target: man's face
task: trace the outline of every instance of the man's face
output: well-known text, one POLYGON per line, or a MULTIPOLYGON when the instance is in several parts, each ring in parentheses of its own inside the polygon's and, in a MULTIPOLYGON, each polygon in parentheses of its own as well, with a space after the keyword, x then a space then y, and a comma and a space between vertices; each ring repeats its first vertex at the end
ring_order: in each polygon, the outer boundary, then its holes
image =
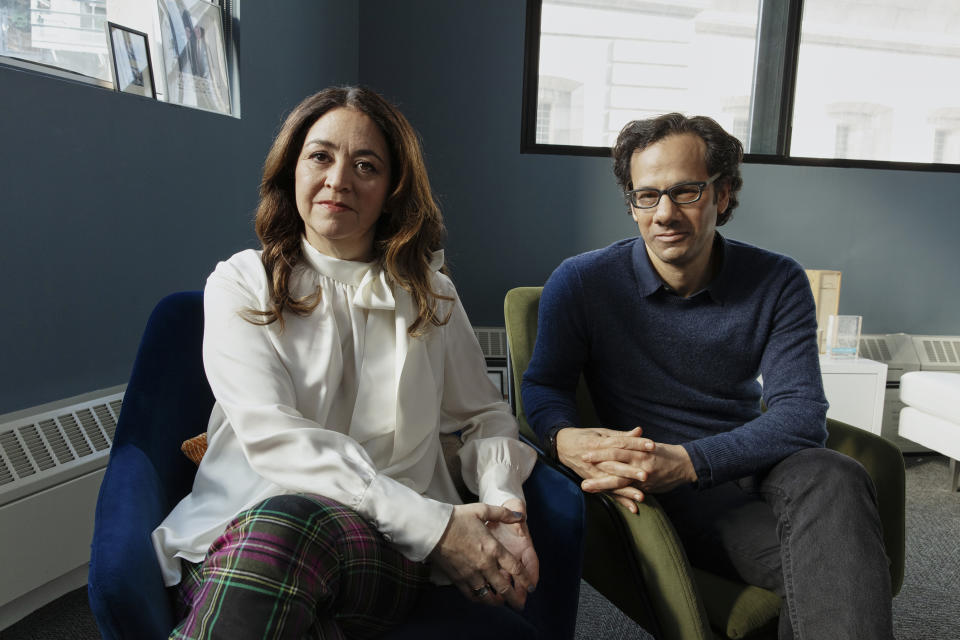
MULTIPOLYGON (((631 210, 654 266, 662 276, 664 267, 689 272, 690 276, 696 277, 709 266, 717 218, 727 207, 729 196, 728 187, 712 184, 705 187, 699 201, 690 204, 676 205, 665 193, 655 208, 641 209, 631 205, 631 210)), ((682 183, 707 181, 709 177, 705 161, 705 143, 697 134, 673 134, 640 151, 634 151, 630 163, 632 190, 647 187, 665 190, 682 183)))

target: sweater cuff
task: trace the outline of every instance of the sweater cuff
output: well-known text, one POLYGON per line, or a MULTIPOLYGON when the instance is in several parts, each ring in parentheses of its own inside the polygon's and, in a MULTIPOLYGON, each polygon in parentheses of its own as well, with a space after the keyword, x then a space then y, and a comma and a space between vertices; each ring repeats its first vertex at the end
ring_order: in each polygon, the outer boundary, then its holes
POLYGON ((379 474, 371 481, 357 507, 357 511, 367 519, 390 542, 409 559, 415 562, 423 561, 437 544, 445 531, 453 510, 453 506, 423 496, 389 477, 379 474))
POLYGON ((699 489, 705 489, 713 486, 712 470, 705 456, 698 445, 694 442, 686 442, 681 444, 688 454, 697 476, 696 487, 699 489))

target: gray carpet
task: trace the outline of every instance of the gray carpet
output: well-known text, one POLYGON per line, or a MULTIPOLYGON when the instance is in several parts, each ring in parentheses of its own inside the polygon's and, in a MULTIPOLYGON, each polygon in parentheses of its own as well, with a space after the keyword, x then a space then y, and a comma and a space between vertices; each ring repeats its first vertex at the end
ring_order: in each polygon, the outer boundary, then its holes
MULTIPOLYGON (((907 553, 904 585, 893 606, 896 640, 960 640, 960 492, 952 493, 948 490, 949 477, 946 459, 940 456, 907 456, 907 553)), ((99 640, 99 635, 88 608, 85 589, 79 589, 62 597, 0 633, 1 640, 99 640)), ((582 586, 576 640, 648 640, 653 638, 612 605, 585 582, 582 586)))
POLYGON ((960 640, 960 492, 950 492, 949 487, 950 478, 947 459, 941 456, 907 457, 906 494, 906 567, 904 585, 893 606, 895 632, 897 640, 960 640))

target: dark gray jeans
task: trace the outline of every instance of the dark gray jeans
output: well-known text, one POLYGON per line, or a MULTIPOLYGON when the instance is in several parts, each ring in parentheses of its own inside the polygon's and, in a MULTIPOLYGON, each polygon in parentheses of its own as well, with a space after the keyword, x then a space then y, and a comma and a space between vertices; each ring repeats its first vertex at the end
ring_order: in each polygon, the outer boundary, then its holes
POLYGON ((829 449, 805 449, 786 458, 763 475, 727 483, 701 491, 685 488, 657 496, 678 531, 692 565, 772 590, 784 599, 779 628, 779 640, 892 640, 892 600, 888 560, 884 548, 874 485, 864 468, 857 461, 829 449))

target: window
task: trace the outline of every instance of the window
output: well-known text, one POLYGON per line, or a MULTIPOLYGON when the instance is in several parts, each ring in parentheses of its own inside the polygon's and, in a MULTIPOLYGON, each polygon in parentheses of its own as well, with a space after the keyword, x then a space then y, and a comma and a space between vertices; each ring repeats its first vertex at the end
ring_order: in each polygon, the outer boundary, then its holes
POLYGON ((869 166, 896 163, 912 168, 959 171, 957 152, 960 131, 960 84, 951 80, 960 77, 960 3, 937 0, 639 0, 528 0, 523 149, 529 152, 607 154, 621 127, 631 120, 673 111, 711 116, 744 143, 748 161, 869 166), (556 87, 565 82, 578 88, 564 127, 540 126, 541 106, 553 117, 557 105, 556 87))
POLYGON ((0 56, 8 56, 21 60, 64 70, 108 84, 112 82, 105 29, 106 19, 106 0, 0 0, 0 56))
MULTIPOLYGON (((198 100, 188 104, 167 92, 161 45, 158 0, 0 0, 0 63, 29 69, 113 88, 113 81, 106 27, 108 21, 150 34, 151 59, 158 99, 210 108, 198 100)), ((236 95, 238 82, 235 60, 236 45, 233 35, 235 0, 162 0, 162 6, 179 16, 185 11, 191 16, 206 7, 221 15, 223 25, 227 71, 223 75, 233 94, 232 105, 218 103, 216 110, 239 115, 239 99, 236 95)))
POLYGON ((537 105, 554 102, 557 87, 564 81, 578 88, 578 106, 570 111, 567 129, 538 127, 536 144, 565 145, 579 144, 591 147, 610 147, 624 123, 632 119, 648 117, 673 110, 708 113, 730 128, 738 116, 744 116, 752 78, 757 18, 757 1, 727 2, 727 10, 703 11, 701 2, 606 2, 599 0, 572 2, 543 0, 540 22, 537 105), (729 54, 722 59, 710 53, 722 47, 729 54), (723 104, 736 102, 739 109, 725 110, 723 104))

